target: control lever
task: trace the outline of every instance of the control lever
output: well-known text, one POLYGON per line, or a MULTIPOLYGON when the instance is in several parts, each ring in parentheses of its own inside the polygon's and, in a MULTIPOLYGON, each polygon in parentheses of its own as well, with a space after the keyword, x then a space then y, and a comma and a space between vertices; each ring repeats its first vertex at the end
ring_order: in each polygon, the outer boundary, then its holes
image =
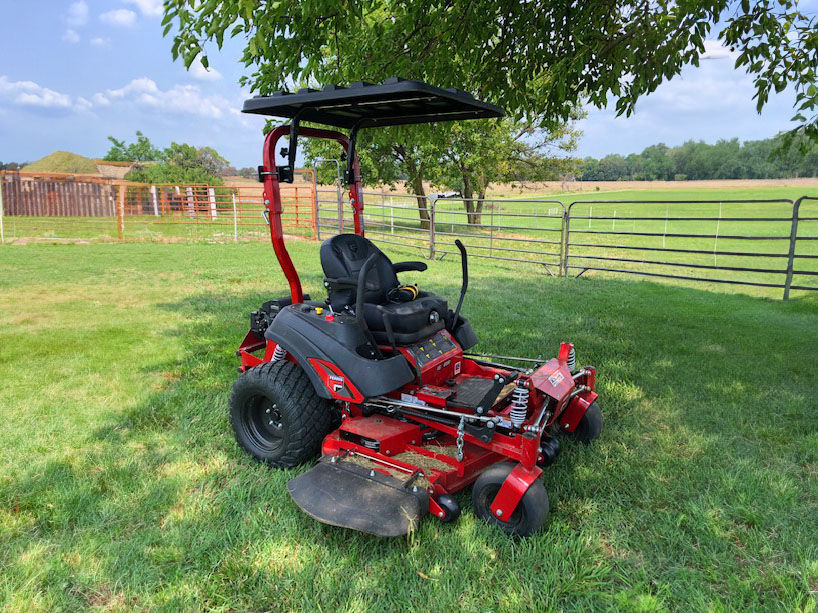
POLYGON ((460 295, 450 326, 450 331, 454 332, 456 326, 459 318, 459 315, 468 286, 468 267, 467 252, 465 247, 459 239, 455 239, 455 244, 459 250, 461 255, 462 277, 462 282, 460 295))

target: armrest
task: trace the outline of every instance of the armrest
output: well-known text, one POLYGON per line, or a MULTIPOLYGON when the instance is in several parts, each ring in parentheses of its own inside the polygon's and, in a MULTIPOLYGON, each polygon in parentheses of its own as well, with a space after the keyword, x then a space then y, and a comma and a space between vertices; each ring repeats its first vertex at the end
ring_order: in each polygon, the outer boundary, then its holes
POLYGON ((358 279, 351 277, 341 277, 339 278, 325 278, 325 286, 331 286, 336 289, 342 289, 354 287, 357 287, 358 283, 358 279))
POLYGON ((427 270, 428 266, 424 262, 416 261, 409 261, 405 262, 393 263, 392 267, 396 274, 401 272, 414 271, 422 272, 427 270))

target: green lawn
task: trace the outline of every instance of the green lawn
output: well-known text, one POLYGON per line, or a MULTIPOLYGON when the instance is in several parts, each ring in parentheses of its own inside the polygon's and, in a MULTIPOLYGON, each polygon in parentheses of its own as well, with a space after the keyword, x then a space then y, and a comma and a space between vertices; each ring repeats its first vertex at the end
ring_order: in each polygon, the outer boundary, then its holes
MULTIPOLYGON (((298 471, 276 472, 254 464, 232 441, 225 407, 237 364, 234 351, 247 326, 247 314, 263 300, 285 292, 268 243, 212 244, 99 243, 87 245, 21 245, 0 247, 0 565, 0 608, 11 611, 66 610, 372 611, 617 610, 650 611, 814 611, 818 602, 818 382, 818 295, 785 302, 625 279, 554 279, 476 260, 464 311, 478 330, 482 352, 551 356, 562 339, 576 342, 579 362, 596 364, 606 430, 590 448, 566 442, 560 460, 542 476, 553 506, 545 531, 519 543, 474 519, 468 491, 459 496, 464 515, 448 526, 428 518, 409 539, 384 540, 315 523, 291 503, 284 484, 298 471)), ((454 299, 459 283, 459 263, 448 259, 409 279, 454 299)), ((296 241, 291 250, 309 292, 322 296, 317 243, 296 241)), ((403 259, 415 254, 386 249, 403 259)))

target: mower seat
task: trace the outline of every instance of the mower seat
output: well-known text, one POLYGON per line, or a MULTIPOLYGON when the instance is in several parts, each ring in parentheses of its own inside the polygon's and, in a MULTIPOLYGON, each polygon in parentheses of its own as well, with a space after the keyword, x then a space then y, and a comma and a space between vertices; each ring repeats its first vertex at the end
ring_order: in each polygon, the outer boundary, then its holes
POLYGON ((361 268, 371 254, 377 254, 377 259, 367 276, 364 297, 364 318, 378 343, 389 343, 385 319, 390 323, 396 344, 413 343, 427 338, 445 327, 445 321, 449 311, 446 300, 432 293, 419 291, 414 299, 406 300, 412 292, 395 292, 400 286, 397 276, 398 272, 413 270, 421 271, 427 269, 423 262, 408 262, 395 264, 369 240, 356 234, 339 234, 323 242, 320 251, 321 264, 324 271, 329 303, 334 311, 354 310, 356 298, 358 276, 361 268))

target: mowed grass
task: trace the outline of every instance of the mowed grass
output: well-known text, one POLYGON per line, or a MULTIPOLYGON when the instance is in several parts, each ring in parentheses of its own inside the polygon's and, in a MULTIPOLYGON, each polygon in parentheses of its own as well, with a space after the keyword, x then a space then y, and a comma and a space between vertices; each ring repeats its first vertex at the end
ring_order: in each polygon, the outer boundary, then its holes
MULTIPOLYGON (((602 437, 588 448, 565 440, 561 458, 542 477, 551 499, 551 514, 543 532, 525 541, 512 540, 473 517, 469 490, 458 495, 464 514, 452 525, 426 519, 410 538, 386 540, 319 524, 298 510, 286 493, 286 482, 302 470, 274 471, 253 463, 233 442, 225 408, 238 363, 233 352, 247 328, 247 315, 262 301, 286 293, 269 244, 108 244, 15 246, 0 248, 0 407, 0 607, 10 611, 99 610, 515 611, 534 610, 814 611, 818 589, 818 427, 816 419, 818 303, 812 295, 784 302, 682 288, 633 280, 554 279, 475 260, 464 312, 477 328, 482 352, 550 357, 563 339, 576 342, 579 363, 596 364, 605 425, 602 437)), ((406 279, 455 299, 459 285, 459 262, 448 259, 406 279)), ((318 244, 299 240, 290 245, 308 292, 322 297, 318 244)), ((416 253, 386 248, 393 257, 406 260, 416 253)))

